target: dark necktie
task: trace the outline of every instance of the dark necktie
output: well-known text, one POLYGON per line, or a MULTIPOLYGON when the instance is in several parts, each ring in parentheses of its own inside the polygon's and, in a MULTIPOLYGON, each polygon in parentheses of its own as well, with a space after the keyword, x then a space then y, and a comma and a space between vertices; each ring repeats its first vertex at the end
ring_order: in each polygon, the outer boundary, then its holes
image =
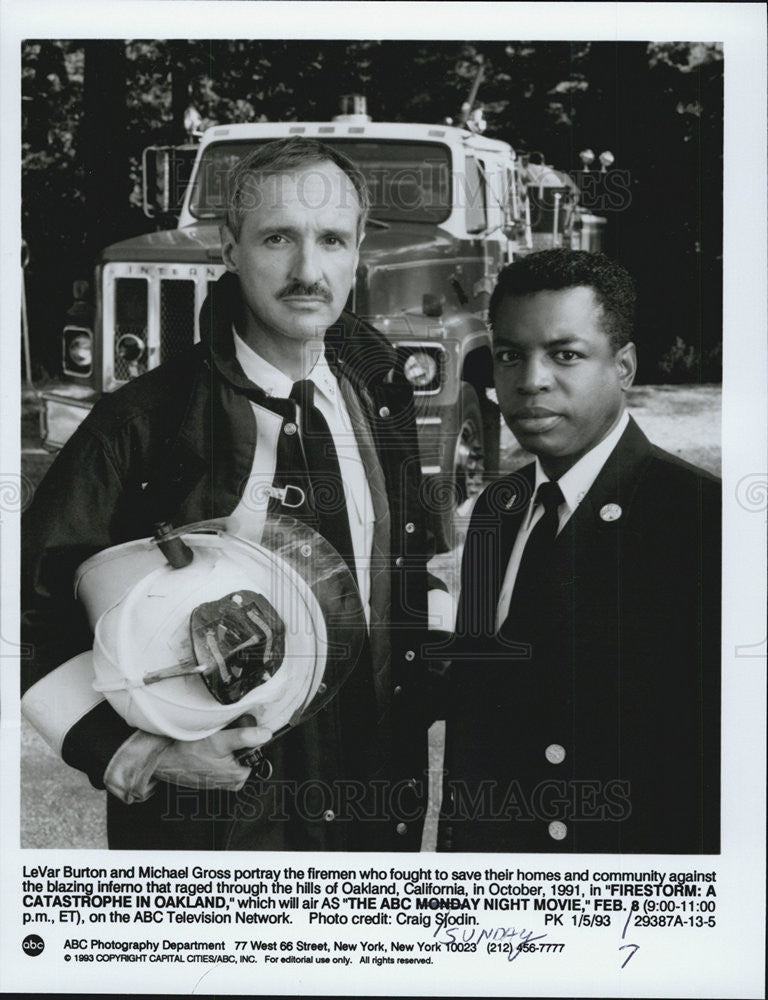
POLYGON ((511 629, 510 634, 514 634, 516 623, 525 618, 531 609, 544 610, 539 602, 546 602, 553 581, 555 544, 559 522, 558 508, 565 501, 559 484, 555 481, 542 483, 537 491, 535 504, 544 506, 544 514, 537 522, 529 534, 523 551, 515 582, 508 614, 502 628, 504 633, 511 629))
POLYGON ((305 481, 308 509, 319 533, 329 541, 346 562, 356 580, 356 565, 342 478, 336 448, 328 424, 320 411, 314 404, 315 384, 310 380, 301 380, 293 385, 289 398, 297 404, 300 412, 299 433, 306 463, 307 477, 305 481))
MULTIPOLYGON (((300 516, 308 510, 310 522, 344 559, 357 583, 355 559, 342 478, 336 448, 326 420, 314 403, 315 384, 310 380, 301 380, 293 385, 290 397, 299 407, 299 435, 307 472, 304 480, 307 502, 296 514, 300 516)), ((348 776, 370 776, 372 765, 360 748, 368 746, 376 724, 376 710, 370 649, 366 638, 365 650, 357 667, 344 683, 335 702, 328 707, 330 712, 338 711, 341 741, 345 756, 348 776)))

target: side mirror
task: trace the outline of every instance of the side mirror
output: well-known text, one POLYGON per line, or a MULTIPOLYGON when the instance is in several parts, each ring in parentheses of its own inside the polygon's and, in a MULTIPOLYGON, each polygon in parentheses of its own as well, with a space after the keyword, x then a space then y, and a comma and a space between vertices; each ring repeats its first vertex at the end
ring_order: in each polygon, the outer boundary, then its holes
POLYGON ((186 190, 191 176, 194 163, 199 147, 194 144, 175 147, 147 147, 142 153, 142 176, 143 212, 149 218, 154 219, 180 212, 186 190))

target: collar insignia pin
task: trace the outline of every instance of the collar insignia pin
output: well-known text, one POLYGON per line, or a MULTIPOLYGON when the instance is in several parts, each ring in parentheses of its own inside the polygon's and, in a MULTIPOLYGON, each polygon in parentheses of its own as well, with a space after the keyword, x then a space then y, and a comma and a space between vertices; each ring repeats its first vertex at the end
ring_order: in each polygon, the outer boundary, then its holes
POLYGON ((622 515, 623 511, 620 505, 615 503, 607 503, 599 510, 599 515, 602 520, 606 522, 610 522, 618 520, 622 515))
POLYGON ((516 504, 518 497, 517 493, 513 493, 506 502, 505 507, 506 510, 509 510, 516 504))

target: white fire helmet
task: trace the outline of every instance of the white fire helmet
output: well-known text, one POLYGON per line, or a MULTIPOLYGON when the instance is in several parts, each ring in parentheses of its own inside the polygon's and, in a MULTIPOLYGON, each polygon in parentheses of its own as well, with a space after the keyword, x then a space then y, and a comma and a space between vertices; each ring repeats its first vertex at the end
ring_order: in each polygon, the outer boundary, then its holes
POLYGON ((170 529, 164 525, 153 539, 136 540, 102 551, 81 565, 76 574, 75 593, 85 606, 94 634, 94 685, 131 726, 178 740, 204 739, 247 714, 249 723, 271 729, 274 739, 312 715, 332 699, 357 662, 366 634, 365 618, 354 576, 333 547, 308 526, 284 515, 265 521, 258 543, 238 536, 234 518, 170 529))

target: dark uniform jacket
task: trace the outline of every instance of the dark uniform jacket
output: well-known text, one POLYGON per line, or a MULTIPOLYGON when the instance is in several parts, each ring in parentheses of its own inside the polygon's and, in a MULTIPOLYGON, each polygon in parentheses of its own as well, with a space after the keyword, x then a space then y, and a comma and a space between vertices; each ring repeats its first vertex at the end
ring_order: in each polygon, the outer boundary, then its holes
POLYGON ((538 594, 514 594, 509 617, 496 638, 494 622, 499 593, 514 541, 533 491, 533 464, 487 488, 475 507, 465 547, 456 638, 452 646, 454 691, 447 725, 445 779, 438 848, 456 851, 542 852, 713 853, 719 852, 720 488, 715 478, 652 446, 632 420, 590 490, 557 538, 554 572, 538 594))
MULTIPOLYGON (((326 335, 326 354, 350 402, 355 401, 370 448, 360 447, 376 509, 369 651, 337 698, 318 715, 267 748, 275 775, 264 785, 252 777, 239 793, 194 791, 161 783, 148 801, 127 805, 108 794, 109 846, 131 848, 419 850, 426 797, 426 721, 419 650, 427 632, 427 528, 418 501, 421 473, 410 386, 394 369, 394 352, 380 333, 346 312, 326 335), (373 696, 358 706, 355 691, 373 696)), ((269 398, 246 379, 235 357, 231 332, 236 280, 225 274, 202 310, 202 343, 100 401, 56 459, 25 518, 23 541, 25 637, 35 651, 24 678, 27 686, 93 643, 84 615, 73 599, 73 570, 88 556, 111 545, 151 535, 158 519, 181 525, 232 513, 246 485, 258 431, 250 400, 292 419, 291 405, 269 398)), ((98 789, 111 756, 133 731, 104 701, 70 728, 61 751, 66 762, 85 771, 98 789)))

